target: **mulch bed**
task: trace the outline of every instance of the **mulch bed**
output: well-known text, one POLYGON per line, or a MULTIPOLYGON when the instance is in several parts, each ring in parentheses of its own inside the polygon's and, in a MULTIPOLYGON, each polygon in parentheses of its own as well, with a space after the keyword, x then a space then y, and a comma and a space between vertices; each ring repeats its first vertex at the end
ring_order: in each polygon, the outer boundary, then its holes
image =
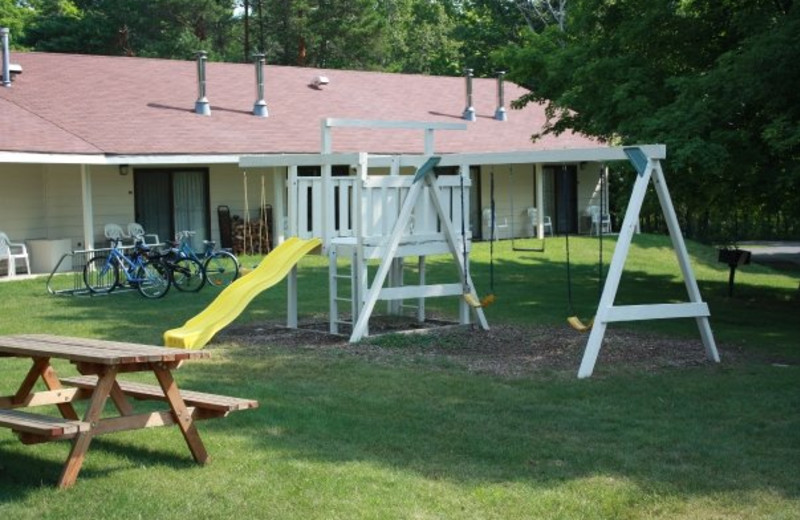
MULTIPOLYGON (((229 327, 218 335, 217 340, 251 349, 273 347, 351 355, 380 364, 391 364, 408 360, 428 359, 462 367, 469 371, 511 377, 519 377, 539 371, 576 373, 589 335, 577 332, 565 325, 557 327, 532 327, 492 324, 488 332, 475 327, 446 325, 436 320, 420 324, 406 318, 374 317, 370 322, 370 337, 357 344, 350 344, 344 335, 327 334, 328 324, 322 321, 304 325, 297 329, 289 329, 278 324, 265 324, 229 327)), ((604 367, 616 367, 650 371, 673 367, 685 367, 709 364, 700 338, 679 339, 608 328, 596 366, 596 374, 604 367)), ((727 361, 740 354, 732 349, 721 350, 721 357, 727 361)))

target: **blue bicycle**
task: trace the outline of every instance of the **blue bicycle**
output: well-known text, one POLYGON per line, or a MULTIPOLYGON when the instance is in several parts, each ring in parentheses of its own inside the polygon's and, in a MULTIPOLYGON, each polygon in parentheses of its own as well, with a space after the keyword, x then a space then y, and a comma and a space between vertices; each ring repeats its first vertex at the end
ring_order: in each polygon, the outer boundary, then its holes
POLYGON ((229 285, 238 277, 240 266, 237 257, 227 250, 217 249, 215 241, 209 240, 204 240, 204 251, 200 254, 196 253, 190 245, 190 238, 196 232, 184 230, 176 233, 176 246, 178 251, 182 256, 202 262, 205 281, 210 285, 221 288, 229 285))
POLYGON ((161 298, 168 292, 171 284, 171 273, 161 260, 147 256, 149 249, 140 242, 136 242, 129 257, 124 254, 121 247, 120 240, 112 240, 112 246, 107 256, 103 254, 95 256, 88 261, 83 270, 83 279, 90 292, 97 294, 106 294, 123 285, 121 281, 121 272, 129 286, 135 287, 142 296, 152 299, 161 298))

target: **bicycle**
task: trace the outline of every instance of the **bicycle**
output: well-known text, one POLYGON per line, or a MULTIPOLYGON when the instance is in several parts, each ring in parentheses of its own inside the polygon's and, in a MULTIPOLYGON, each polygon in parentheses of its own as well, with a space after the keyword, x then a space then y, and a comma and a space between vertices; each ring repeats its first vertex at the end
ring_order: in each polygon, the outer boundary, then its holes
POLYGON ((172 285, 178 290, 184 292, 198 292, 205 284, 205 273, 203 265, 197 260, 183 255, 177 246, 171 248, 165 253, 161 253, 157 258, 170 270, 172 285))
POLYGON ((120 239, 112 239, 112 246, 107 255, 102 254, 92 257, 86 264, 83 271, 84 282, 91 293, 96 294, 108 294, 123 285, 120 280, 120 271, 125 277, 125 282, 132 287, 135 287, 142 296, 151 299, 161 298, 168 292, 171 284, 171 274, 169 270, 160 259, 148 257, 149 249, 136 240, 131 256, 126 256, 122 251, 120 239))
POLYGON ((204 250, 199 256, 191 246, 188 239, 197 233, 193 231, 184 230, 177 233, 176 237, 179 252, 185 257, 192 258, 202 263, 205 281, 210 285, 217 287, 224 287, 231 284, 238 276, 240 267, 237 257, 230 252, 222 249, 216 249, 216 242, 212 240, 203 240, 204 250))

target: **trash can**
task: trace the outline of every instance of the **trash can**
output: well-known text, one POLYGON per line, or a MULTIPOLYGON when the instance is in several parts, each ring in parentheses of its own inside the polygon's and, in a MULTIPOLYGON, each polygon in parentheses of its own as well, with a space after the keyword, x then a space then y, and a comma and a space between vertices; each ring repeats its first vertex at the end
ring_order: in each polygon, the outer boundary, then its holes
MULTIPOLYGON (((29 239, 25 241, 30 259, 31 272, 35 274, 38 273, 50 273, 57 265, 63 255, 71 253, 72 247, 72 243, 71 239, 66 238, 64 239, 29 239)), ((71 260, 66 260, 59 265, 58 272, 65 272, 72 270, 72 264, 71 260)))

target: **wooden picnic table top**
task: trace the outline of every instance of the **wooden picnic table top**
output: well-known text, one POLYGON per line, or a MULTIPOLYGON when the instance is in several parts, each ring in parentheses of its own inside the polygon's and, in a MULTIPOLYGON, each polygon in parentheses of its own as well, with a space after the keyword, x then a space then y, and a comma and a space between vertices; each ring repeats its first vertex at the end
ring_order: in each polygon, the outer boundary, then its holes
POLYGON ((210 352, 199 350, 186 350, 133 343, 40 334, 0 335, 0 355, 23 357, 47 357, 64 359, 79 363, 92 363, 104 365, 142 364, 164 362, 176 362, 184 360, 210 358, 210 352))

